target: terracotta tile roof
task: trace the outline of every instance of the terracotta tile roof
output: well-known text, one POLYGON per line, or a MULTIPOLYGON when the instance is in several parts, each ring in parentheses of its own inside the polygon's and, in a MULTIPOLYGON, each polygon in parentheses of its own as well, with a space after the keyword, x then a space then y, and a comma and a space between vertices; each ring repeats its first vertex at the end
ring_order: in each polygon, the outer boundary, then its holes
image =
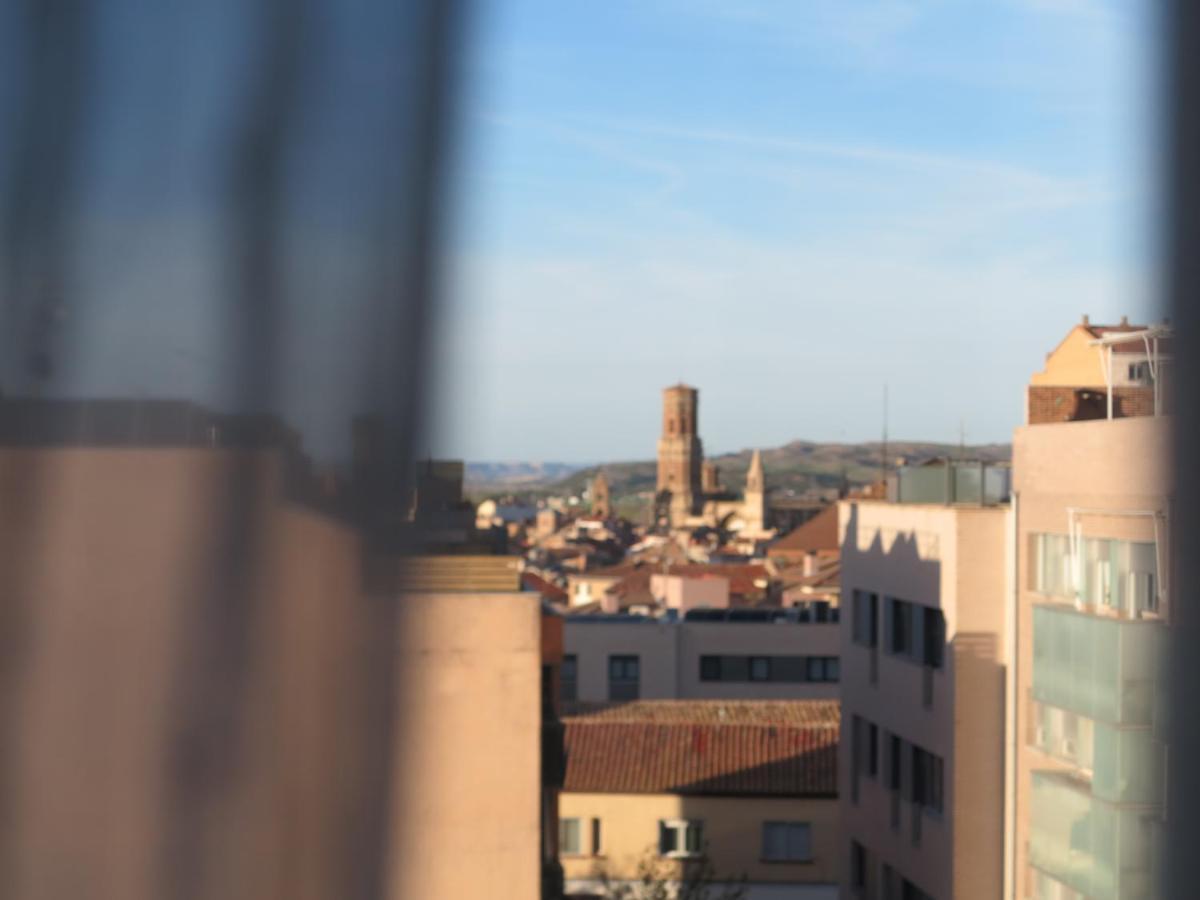
POLYGON ((564 717, 567 766, 564 791, 571 792, 705 794, 779 796, 835 796, 839 708, 835 701, 641 701, 619 705, 605 705, 564 717))
POLYGON ((537 592, 545 599, 551 602, 566 603, 568 598, 567 592, 563 589, 536 574, 529 572, 524 572, 521 577, 523 590, 537 592))
POLYGON ((839 549, 838 518, 837 505, 830 505, 803 524, 768 547, 768 555, 779 553, 806 553, 824 550, 835 550, 839 549))

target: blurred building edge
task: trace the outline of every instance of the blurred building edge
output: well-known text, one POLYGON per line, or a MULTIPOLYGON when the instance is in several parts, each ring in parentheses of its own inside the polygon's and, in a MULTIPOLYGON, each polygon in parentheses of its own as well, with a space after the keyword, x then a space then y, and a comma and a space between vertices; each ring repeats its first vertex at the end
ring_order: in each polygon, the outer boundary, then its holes
MULTIPOLYGON (((375 813, 392 823, 383 862, 389 897, 557 897, 562 893, 555 840, 558 787, 562 780, 562 732, 555 713, 562 621, 543 612, 540 595, 524 592, 510 558, 482 555, 471 531, 436 535, 407 568, 397 554, 412 507, 399 492, 368 493, 344 472, 316 469, 303 454, 296 434, 271 416, 223 416, 186 402, 128 400, 73 401, 0 399, 0 581, 10 710, 0 762, 5 802, 1 850, 6 896, 136 898, 180 895, 179 872, 189 871, 188 897, 313 899, 375 894, 362 870, 379 838, 375 813), (379 679, 395 665, 394 691, 380 691, 379 679), (381 773, 390 769, 394 793, 381 794, 381 773), (389 521, 387 545, 369 529, 389 521), (462 865, 462 846, 474 848, 476 864, 462 865), (471 555, 433 556, 439 544, 471 555), (387 697, 391 716, 373 701, 387 697)), ((430 466, 436 489, 416 489, 415 508, 454 509, 454 465, 430 466)))
POLYGON ((462 504, 462 462, 421 463, 408 519, 436 526, 421 529, 422 545, 417 554, 395 560, 402 597, 398 619, 397 698, 404 719, 395 754, 393 818, 403 839, 390 861, 390 897, 538 897, 554 900, 563 896, 563 875, 558 859, 558 799, 565 772, 563 729, 557 713, 563 650, 563 619, 535 592, 524 590, 519 557, 485 552, 504 545, 475 530, 473 508, 462 504), (469 846, 472 860, 464 866, 461 850, 469 846))

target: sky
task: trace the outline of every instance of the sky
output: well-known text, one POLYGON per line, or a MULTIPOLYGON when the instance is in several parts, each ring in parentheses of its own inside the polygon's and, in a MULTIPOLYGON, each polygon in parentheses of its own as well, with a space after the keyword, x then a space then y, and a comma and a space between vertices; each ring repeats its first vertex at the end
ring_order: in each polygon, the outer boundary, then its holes
POLYGON ((651 458, 659 435, 661 388, 682 380, 700 389, 700 431, 708 454, 809 440, 875 441, 882 430, 884 385, 892 438, 977 442, 1007 441, 1023 414, 1023 385, 1084 312, 1095 321, 1154 317, 1154 59, 1149 4, 1125 0, 482 0, 474 21, 460 114, 446 298, 438 329, 432 453, 465 459, 583 462, 651 458))

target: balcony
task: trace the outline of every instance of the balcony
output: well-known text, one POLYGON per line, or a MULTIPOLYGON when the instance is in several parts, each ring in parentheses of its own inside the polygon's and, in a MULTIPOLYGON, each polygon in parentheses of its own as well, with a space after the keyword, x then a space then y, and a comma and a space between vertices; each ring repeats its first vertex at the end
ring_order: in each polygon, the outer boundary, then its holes
POLYGON ((1118 727, 1093 721, 1059 709, 1035 703, 1036 726, 1033 733, 1032 747, 1074 767, 1077 777, 1090 778, 1092 793, 1098 798, 1112 803, 1160 806, 1163 802, 1163 745, 1148 727, 1118 727))
POLYGON ((1083 613, 1065 606, 1039 605, 1033 609, 1034 640, 1032 693, 1035 701, 1066 710, 1095 721, 1128 726, 1150 726, 1154 723, 1160 657, 1164 650, 1165 634, 1163 626, 1154 620, 1119 619, 1083 613))
POLYGON ((1092 796, 1087 786, 1068 775, 1050 772, 1034 772, 1030 822, 1030 862, 1054 879, 1095 900, 1149 900, 1153 895, 1154 858, 1152 844, 1152 829, 1156 816, 1144 808, 1114 805, 1092 796))
POLYGON ((979 462, 942 460, 928 465, 901 467, 889 481, 888 498, 890 502, 901 503, 971 504, 992 505, 1006 502, 1010 494, 1011 470, 1008 466, 979 462))

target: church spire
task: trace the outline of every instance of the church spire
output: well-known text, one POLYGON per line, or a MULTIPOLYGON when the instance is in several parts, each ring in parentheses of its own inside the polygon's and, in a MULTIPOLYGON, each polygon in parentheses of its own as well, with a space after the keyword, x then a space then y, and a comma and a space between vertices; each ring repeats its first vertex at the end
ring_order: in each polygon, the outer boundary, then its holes
POLYGON ((747 475, 746 484, 746 491, 749 492, 761 493, 764 488, 764 472, 759 449, 754 449, 747 475))

